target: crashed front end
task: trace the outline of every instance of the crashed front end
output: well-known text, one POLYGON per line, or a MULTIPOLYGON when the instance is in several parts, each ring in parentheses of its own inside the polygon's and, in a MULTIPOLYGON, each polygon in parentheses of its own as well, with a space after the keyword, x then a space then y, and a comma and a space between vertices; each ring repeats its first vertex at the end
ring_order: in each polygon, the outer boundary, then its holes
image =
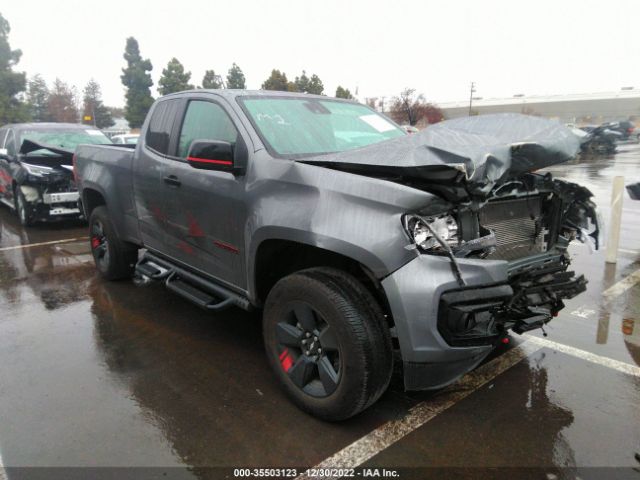
POLYGON ((581 186, 553 179, 550 175, 525 174, 518 179, 501 185, 484 201, 453 204, 438 202, 423 211, 405 215, 403 222, 409 241, 407 247, 419 251, 418 257, 382 281, 395 322, 404 364, 405 387, 410 390, 441 388, 473 368, 512 331, 520 333, 543 327, 565 306, 563 302, 586 290, 587 279, 568 270, 571 261, 567 249, 571 241, 580 240, 598 249, 600 240, 598 216, 589 191, 581 186))
POLYGON ((79 207, 79 195, 73 174, 72 158, 73 152, 31 141, 25 140, 22 145, 20 158, 14 165, 13 177, 24 200, 26 210, 25 214, 29 222, 42 221, 49 221, 67 218, 81 218, 81 211, 79 207), (47 153, 41 154, 34 154, 38 151, 47 153))
POLYGON ((574 239, 586 242, 593 248, 599 248, 600 227, 592 195, 585 187, 552 178, 550 174, 535 173, 540 169, 575 158, 579 150, 579 139, 568 129, 557 122, 514 114, 471 117, 443 122, 405 139, 397 139, 373 147, 313 160, 327 167, 388 180, 431 193, 435 196, 424 206, 402 216, 402 225, 407 238, 407 248, 417 251, 416 257, 383 279, 382 283, 392 315, 404 365, 405 388, 412 390, 441 388, 476 366, 512 331, 520 333, 543 327, 564 307, 563 301, 585 291, 587 280, 569 270, 568 246, 574 239))
POLYGON ((437 215, 412 215, 405 218, 407 231, 415 246, 426 254, 446 256, 450 263, 457 286, 440 294, 437 322, 438 331, 450 346, 493 345, 510 330, 520 333, 542 327, 554 317, 564 306, 563 300, 572 298, 586 289, 586 279, 568 270, 570 259, 567 249, 571 241, 578 240, 588 243, 591 248, 599 248, 600 234, 596 209, 586 188, 554 179, 549 175, 526 174, 496 188, 485 201, 453 206, 446 213, 437 215), (506 269, 504 281, 481 287, 468 285, 460 269, 460 259, 504 260, 506 269), (446 230, 441 226, 444 218, 448 222, 446 230))
POLYGON ((79 195, 71 171, 63 167, 54 168, 21 161, 19 170, 14 176, 17 186, 24 198, 28 218, 32 221, 46 221, 64 218, 77 218, 81 214, 78 204, 79 195))

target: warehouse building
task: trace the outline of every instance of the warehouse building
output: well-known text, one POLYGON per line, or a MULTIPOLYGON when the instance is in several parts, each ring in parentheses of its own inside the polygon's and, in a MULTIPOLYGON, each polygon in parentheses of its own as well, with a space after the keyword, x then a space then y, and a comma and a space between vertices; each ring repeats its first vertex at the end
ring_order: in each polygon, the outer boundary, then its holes
MULTIPOLYGON (((559 120, 564 123, 571 123, 579 125, 598 124, 609 121, 630 120, 640 120, 640 88, 626 88, 616 92, 538 96, 515 95, 509 98, 495 98, 487 99, 476 97, 472 100, 471 115, 509 112, 535 115, 559 120)), ((468 116, 470 112, 468 99, 465 101, 438 103, 447 119, 468 116)))

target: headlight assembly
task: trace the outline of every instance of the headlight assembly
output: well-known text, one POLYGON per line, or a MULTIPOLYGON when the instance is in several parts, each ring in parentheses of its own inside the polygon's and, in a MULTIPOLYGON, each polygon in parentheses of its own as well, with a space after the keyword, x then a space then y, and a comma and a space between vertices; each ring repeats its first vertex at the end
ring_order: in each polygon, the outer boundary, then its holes
POLYGON ((55 170, 49 167, 24 163, 23 161, 22 165, 27 171, 31 175, 38 177, 42 177, 51 174, 55 170))
POLYGON ((456 219, 451 215, 447 214, 443 214, 438 216, 421 217, 414 215, 405 215, 404 222, 405 229, 415 244, 420 250, 431 253, 439 253, 448 251, 442 243, 451 248, 458 246, 458 227, 456 219))

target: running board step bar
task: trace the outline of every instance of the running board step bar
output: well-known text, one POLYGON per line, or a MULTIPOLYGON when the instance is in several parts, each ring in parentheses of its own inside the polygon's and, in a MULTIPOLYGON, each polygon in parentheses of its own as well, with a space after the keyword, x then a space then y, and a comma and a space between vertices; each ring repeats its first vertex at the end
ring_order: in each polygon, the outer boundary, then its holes
POLYGON ((166 280, 166 287, 170 290, 180 295, 198 306, 207 310, 218 311, 233 305, 233 299, 229 297, 224 299, 216 298, 177 277, 176 273, 172 273, 166 280))
POLYGON ((147 251, 142 257, 135 267, 136 273, 154 280, 164 280, 167 288, 208 311, 219 311, 234 305, 245 310, 251 310, 252 306, 248 299, 219 284, 177 266, 147 251))

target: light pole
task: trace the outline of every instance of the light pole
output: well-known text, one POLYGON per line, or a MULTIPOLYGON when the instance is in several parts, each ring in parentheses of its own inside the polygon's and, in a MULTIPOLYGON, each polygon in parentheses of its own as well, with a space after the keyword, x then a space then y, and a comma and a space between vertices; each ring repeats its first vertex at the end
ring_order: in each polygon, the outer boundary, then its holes
POLYGON ((468 116, 471 116, 472 112, 472 106, 473 94, 476 92, 475 87, 475 83, 471 81, 470 90, 469 110, 469 112, 468 116))

